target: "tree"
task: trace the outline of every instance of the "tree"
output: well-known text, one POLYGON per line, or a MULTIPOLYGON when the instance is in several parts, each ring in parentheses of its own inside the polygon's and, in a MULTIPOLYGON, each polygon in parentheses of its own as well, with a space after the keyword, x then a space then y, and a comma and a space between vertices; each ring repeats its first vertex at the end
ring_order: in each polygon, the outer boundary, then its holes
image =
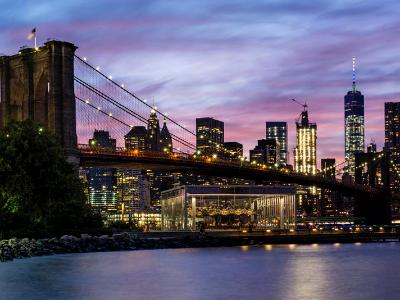
POLYGON ((20 122, 11 122, 0 131, 0 231, 11 232, 17 235, 34 235, 63 234, 74 231, 83 230, 89 227, 101 226, 101 219, 90 211, 82 185, 72 165, 67 162, 63 150, 57 141, 54 135, 39 125, 29 120, 20 122))

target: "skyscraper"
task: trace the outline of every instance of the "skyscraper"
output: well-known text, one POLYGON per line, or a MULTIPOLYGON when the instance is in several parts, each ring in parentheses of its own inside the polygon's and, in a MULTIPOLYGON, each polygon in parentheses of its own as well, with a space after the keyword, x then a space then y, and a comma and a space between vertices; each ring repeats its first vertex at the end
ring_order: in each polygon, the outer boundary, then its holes
POLYGON ((301 114, 301 120, 296 122, 296 146, 294 152, 294 168, 295 172, 303 173, 310 175, 315 175, 317 168, 316 146, 317 134, 317 124, 309 122, 308 113, 306 106, 301 114))
POLYGON ((161 130, 160 135, 161 147, 162 151, 167 152, 172 152, 173 150, 173 146, 172 137, 170 133, 166 124, 166 118, 164 118, 163 126, 161 130))
MULTIPOLYGON (((107 216, 108 216, 116 212, 117 208, 117 202, 116 179, 115 175, 117 169, 111 168, 90 167, 87 173, 89 188, 89 203, 96 209, 107 216)), ((94 131, 93 138, 89 140, 89 146, 94 148, 98 147, 116 150, 116 140, 111 138, 108 131, 98 130, 94 131)))
POLYGON ((400 102, 386 102, 385 105, 385 151, 389 152, 391 165, 390 166, 390 176, 391 180, 390 184, 393 191, 400 192, 400 102))
POLYGON ((364 152, 365 145, 364 128, 364 97, 361 92, 357 90, 356 86, 355 65, 355 58, 353 58, 353 77, 352 90, 347 93, 344 98, 345 118, 345 156, 347 172, 352 176, 354 176, 354 170, 355 166, 354 161, 354 154, 358 152, 364 152))
POLYGON ((148 120, 147 127, 147 148, 148 150, 157 151, 161 151, 160 127, 158 118, 155 109, 152 109, 148 120))
MULTIPOLYGON (((130 221, 135 212, 146 209, 150 207, 150 190, 149 183, 145 174, 143 174, 141 170, 131 169, 120 169, 117 173, 117 179, 118 201, 120 205, 122 215, 127 214, 130 221)), ((124 138, 125 140, 125 148, 131 150, 137 149, 142 151, 147 149, 147 129, 143 126, 134 126, 124 138)))
POLYGON ((288 152, 287 151, 288 147, 287 130, 287 123, 285 122, 266 122, 266 139, 274 139, 279 143, 280 151, 280 164, 286 165, 287 163, 288 158, 287 156, 288 152))
POLYGON ((145 127, 143 126, 135 126, 124 136, 125 142, 125 147, 126 149, 130 149, 145 150, 147 146, 147 131, 145 127))
POLYGON ((209 155, 221 152, 221 148, 223 147, 224 139, 224 122, 208 117, 203 118, 196 118, 196 147, 201 153, 205 155, 209 155))

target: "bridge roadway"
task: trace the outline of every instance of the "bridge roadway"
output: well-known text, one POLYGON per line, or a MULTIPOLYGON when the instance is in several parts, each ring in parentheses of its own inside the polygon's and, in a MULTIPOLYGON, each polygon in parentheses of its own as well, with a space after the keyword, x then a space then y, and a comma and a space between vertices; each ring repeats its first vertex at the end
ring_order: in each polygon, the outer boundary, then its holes
POLYGON ((265 166, 259 166, 253 165, 247 162, 238 162, 219 159, 215 159, 208 157, 197 157, 188 154, 180 153, 167 153, 147 151, 129 150, 122 148, 117 148, 116 150, 104 148, 96 148, 81 144, 78 147, 81 167, 110 167, 130 169, 156 169, 180 171, 191 171, 197 174, 213 176, 242 178, 243 179, 260 181, 261 180, 302 185, 307 186, 315 186, 332 190, 342 192, 348 195, 362 197, 381 194, 383 190, 358 184, 348 184, 344 183, 317 175, 305 175, 283 170, 272 169, 265 166))

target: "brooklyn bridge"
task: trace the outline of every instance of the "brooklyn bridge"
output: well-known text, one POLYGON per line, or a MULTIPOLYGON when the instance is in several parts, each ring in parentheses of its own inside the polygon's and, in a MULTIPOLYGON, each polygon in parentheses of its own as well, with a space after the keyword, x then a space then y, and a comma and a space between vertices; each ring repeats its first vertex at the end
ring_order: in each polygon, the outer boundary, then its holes
POLYGON ((260 181, 268 181, 284 184, 296 184, 306 186, 313 186, 339 192, 355 198, 355 213, 357 217, 363 217, 371 224, 390 224, 390 207, 391 199, 388 180, 390 163, 386 154, 376 154, 367 161, 361 161, 362 167, 367 166, 373 174, 377 163, 383 165, 382 186, 375 186, 373 182, 369 185, 363 184, 356 172, 356 183, 341 182, 340 179, 323 176, 323 172, 315 175, 308 175, 297 173, 285 167, 279 168, 262 164, 255 164, 241 160, 228 160, 221 157, 200 153, 196 148, 196 133, 187 128, 176 118, 163 113, 123 85, 114 81, 112 77, 103 74, 101 69, 90 64, 85 57, 80 57, 75 54, 77 47, 69 42, 51 40, 38 48, 23 48, 14 55, 0 57, 0 89, 1 93, 0 120, 3 127, 9 120, 20 120, 31 119, 41 124, 56 134, 70 161, 77 166, 88 167, 104 167, 153 169, 189 171, 200 174, 225 177, 232 177, 260 181), (161 151, 147 150, 130 150, 124 148, 124 137, 133 127, 146 125, 150 111, 166 121, 171 138, 171 143, 161 151), (95 130, 107 130, 116 141, 116 147, 112 149, 101 147, 88 143, 95 130))

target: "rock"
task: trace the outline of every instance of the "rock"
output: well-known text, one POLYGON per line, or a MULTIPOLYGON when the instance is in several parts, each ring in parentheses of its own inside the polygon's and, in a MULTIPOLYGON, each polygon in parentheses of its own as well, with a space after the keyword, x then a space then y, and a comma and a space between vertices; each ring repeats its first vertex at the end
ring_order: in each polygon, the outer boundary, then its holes
POLYGON ((121 233, 119 234, 113 234, 112 237, 114 240, 119 241, 128 241, 128 243, 131 239, 129 235, 130 234, 125 233, 121 233))
POLYGON ((92 237, 88 234, 81 234, 81 239, 85 239, 83 240, 87 239, 90 239, 92 237))
POLYGON ((127 236, 128 234, 130 238, 133 239, 138 239, 138 234, 133 232, 126 232, 127 236))
POLYGON ((79 239, 74 236, 70 235, 65 235, 61 237, 60 240, 65 241, 71 241, 75 242, 79 239))

